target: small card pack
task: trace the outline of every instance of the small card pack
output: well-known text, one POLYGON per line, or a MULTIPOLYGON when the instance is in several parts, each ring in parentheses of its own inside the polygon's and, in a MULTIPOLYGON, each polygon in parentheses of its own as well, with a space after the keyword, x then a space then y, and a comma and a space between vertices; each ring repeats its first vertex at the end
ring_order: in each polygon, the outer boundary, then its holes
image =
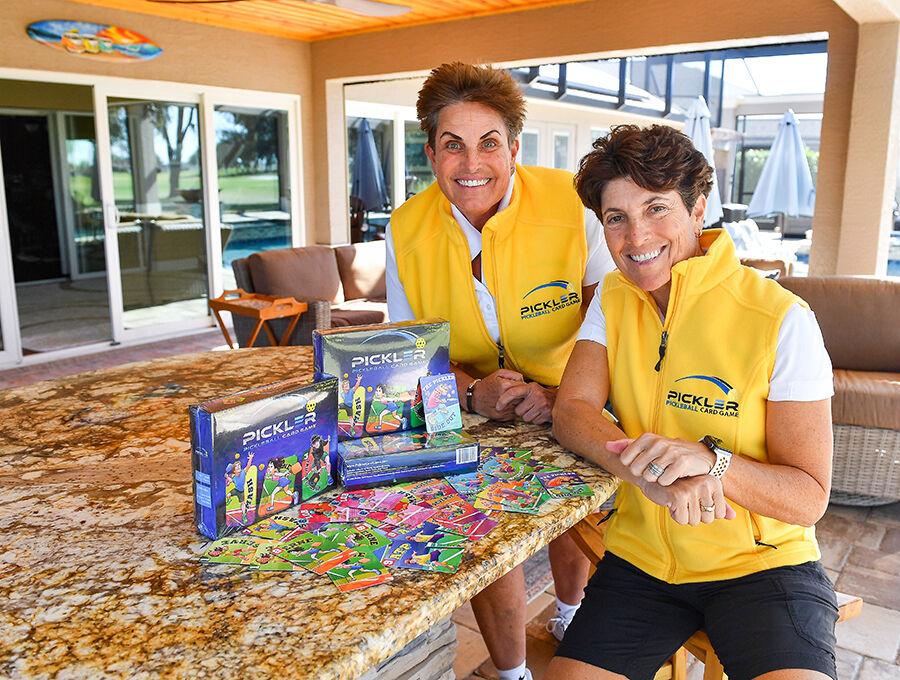
POLYGON ((463 428, 455 375, 451 373, 429 376, 420 378, 421 399, 427 431, 430 433, 463 428))

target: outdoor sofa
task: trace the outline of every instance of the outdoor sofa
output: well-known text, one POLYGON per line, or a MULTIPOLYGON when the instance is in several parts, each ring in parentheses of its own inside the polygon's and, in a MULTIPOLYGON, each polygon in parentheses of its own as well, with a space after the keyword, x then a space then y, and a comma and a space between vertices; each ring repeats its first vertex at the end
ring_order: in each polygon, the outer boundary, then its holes
POLYGON ((900 500, 900 280, 844 276, 779 277, 778 282, 805 300, 816 314, 833 367, 835 395, 832 402, 834 441, 832 500, 839 503, 862 505, 876 505, 900 500))
MULTIPOLYGON (((278 296, 290 296, 309 305, 308 311, 303 314, 289 341, 290 345, 310 345, 312 330, 346 326, 380 323, 387 319, 385 272, 385 241, 371 242, 331 247, 318 245, 296 248, 285 248, 260 252, 231 262, 238 287, 245 291, 278 296)), ((234 315, 233 320, 239 345, 246 346, 255 323, 252 319, 234 315)), ((287 319, 269 322, 276 337, 280 337, 287 327, 287 319)), ((266 334, 261 333, 254 344, 261 347, 270 344, 266 334)))

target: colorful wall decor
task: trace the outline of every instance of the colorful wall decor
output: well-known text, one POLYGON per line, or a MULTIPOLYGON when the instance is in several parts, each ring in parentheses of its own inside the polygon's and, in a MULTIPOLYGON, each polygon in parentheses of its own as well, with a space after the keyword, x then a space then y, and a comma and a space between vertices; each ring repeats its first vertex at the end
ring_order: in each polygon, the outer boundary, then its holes
POLYGON ((139 61, 153 59, 162 52, 162 48, 143 35, 129 29, 117 26, 78 21, 60 20, 45 20, 30 24, 26 30, 30 38, 47 46, 75 55, 110 61, 139 61))

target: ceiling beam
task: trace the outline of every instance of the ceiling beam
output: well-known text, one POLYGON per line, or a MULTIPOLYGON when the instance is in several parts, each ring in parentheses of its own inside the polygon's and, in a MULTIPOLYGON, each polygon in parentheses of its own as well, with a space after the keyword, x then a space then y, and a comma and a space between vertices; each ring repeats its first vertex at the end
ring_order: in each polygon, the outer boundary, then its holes
POLYGON ((900 0, 834 0, 835 4, 859 24, 900 21, 900 0))

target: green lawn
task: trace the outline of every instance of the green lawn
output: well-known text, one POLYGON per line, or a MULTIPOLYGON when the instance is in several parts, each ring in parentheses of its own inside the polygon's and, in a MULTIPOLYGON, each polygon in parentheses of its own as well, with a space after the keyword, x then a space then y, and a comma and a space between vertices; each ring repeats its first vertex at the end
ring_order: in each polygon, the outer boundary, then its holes
MULTIPOLYGON (((239 210, 244 206, 252 206, 257 209, 264 206, 275 209, 279 206, 278 191, 278 173, 266 173, 254 175, 219 175, 220 200, 228 210, 239 210)), ((71 178, 70 184, 72 193, 83 207, 91 207, 100 203, 92 197, 91 187, 92 177, 84 174, 77 174, 71 178)), ((120 204, 132 202, 132 186, 130 172, 113 172, 113 180, 116 203, 120 204)), ((201 185, 198 169, 192 169, 181 173, 179 185, 182 190, 199 189, 201 185)), ((169 172, 161 172, 156 179, 160 198, 165 204, 169 194, 169 172)))

